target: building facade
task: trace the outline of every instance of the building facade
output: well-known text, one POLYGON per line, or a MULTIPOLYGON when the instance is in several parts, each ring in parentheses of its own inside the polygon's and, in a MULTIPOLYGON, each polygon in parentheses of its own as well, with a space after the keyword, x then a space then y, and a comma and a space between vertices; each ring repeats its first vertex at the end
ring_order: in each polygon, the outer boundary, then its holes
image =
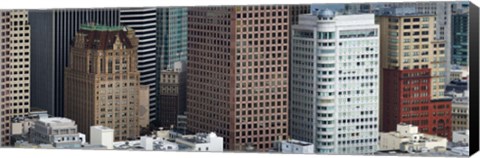
POLYGON ((68 63, 68 54, 72 40, 82 24, 85 24, 93 22, 105 25, 119 25, 119 13, 118 9, 54 9, 50 10, 29 10, 29 20, 31 27, 32 73, 31 93, 32 107, 40 108, 48 111, 51 115, 63 117, 64 113, 63 104, 64 106, 64 69, 68 63))
POLYGON ((187 8, 171 7, 165 7, 163 8, 157 8, 157 47, 157 65, 159 71, 169 69, 173 69, 176 62, 187 62, 187 33, 187 22, 188 24, 187 15, 187 8))
MULTIPOLYGON (((164 8, 157 8, 157 75, 157 82, 166 81, 162 77, 167 73, 171 73, 182 76, 186 79, 186 64, 183 67, 185 73, 174 72, 176 63, 187 64, 187 26, 187 8, 177 7, 166 7, 164 8)), ((180 107, 178 108, 173 108, 179 111, 175 113, 165 111, 158 111, 156 125, 165 128, 169 128, 172 123, 178 122, 176 118, 179 117, 186 117, 184 113, 186 110, 186 80, 178 80, 177 84, 167 83, 163 84, 159 83, 157 88, 159 93, 157 95, 159 101, 157 106, 158 110, 170 107, 180 107), (165 96, 166 92, 171 91, 174 85, 178 86, 178 93, 175 95, 171 93, 165 96), (163 87, 167 87, 171 90, 164 90, 163 87), (182 96, 178 95, 182 93, 182 96)), ((179 125, 173 124, 176 129, 179 125)))
POLYGON ((352 14, 373 13, 374 9, 372 5, 373 4, 367 3, 352 3, 348 4, 345 4, 344 11, 349 14, 352 14))
POLYGON ((378 134, 379 82, 379 30, 373 14, 353 15, 336 15, 332 10, 321 10, 310 15, 301 15, 299 25, 293 26, 292 51, 291 94, 290 111, 291 115, 290 122, 290 133, 294 139, 305 141, 315 144, 315 152, 324 154, 331 153, 341 154, 370 153, 375 152, 378 134))
POLYGON ((289 39, 291 6, 285 5, 263 5, 257 6, 193 7, 188 10, 188 53, 187 109, 188 129, 195 133, 212 131, 224 138, 224 149, 229 150, 243 150, 247 143, 253 144, 259 151, 266 151, 272 147, 272 142, 281 139, 286 139, 288 130, 288 103, 289 39))
POLYGON ((386 132, 381 132, 380 134, 379 151, 399 150, 405 152, 417 152, 428 151, 433 150, 437 148, 441 148, 446 149, 447 147, 447 142, 448 142, 446 138, 433 135, 426 134, 419 132, 419 128, 410 124, 398 124, 396 131, 386 132))
POLYGON ((452 123, 452 131, 459 131, 468 130, 469 128, 469 111, 469 97, 457 97, 452 100, 452 119, 451 117, 452 123))
POLYGON ((76 121, 79 127, 79 131, 86 134, 88 137, 90 126, 101 125, 111 128, 115 130, 115 140, 124 140, 139 137, 138 111, 140 84, 140 74, 137 68, 137 56, 138 38, 135 37, 135 33, 132 29, 123 27, 95 25, 91 25, 82 25, 79 32, 76 35, 69 57, 69 65, 66 69, 65 74, 65 116, 76 121))
MULTIPOLYGON (((448 72, 450 71, 450 67, 452 56, 452 29, 451 27, 453 23, 452 18, 453 9, 455 5, 460 6, 464 2, 460 1, 454 2, 449 2, 445 1, 445 2, 413 2, 402 3, 385 3, 385 7, 408 7, 408 8, 412 7, 416 9, 416 13, 423 14, 429 14, 435 16, 435 22, 436 26, 433 33, 435 35, 434 40, 443 40, 449 42, 445 42, 445 56, 446 62, 445 67, 447 74, 447 80, 449 80, 448 72)), ((446 80, 445 83, 449 83, 446 80)))
POLYGON ((0 146, 6 145, 6 146, 10 145, 11 124, 11 120, 16 117, 22 117, 27 115, 30 110, 30 102, 31 60, 31 47, 30 24, 28 19, 29 13, 25 10, 5 10, 0 12, 0 48, 0 57, 1 75, 0 90, 1 94, 0 99, 0 146))
POLYGON ((177 128, 177 122, 179 115, 185 115, 186 107, 186 82, 187 78, 186 74, 185 65, 181 62, 177 62, 172 69, 162 70, 160 73, 160 86, 159 107, 157 115, 158 119, 158 126, 168 130, 172 127, 177 128))
POLYGON ((114 135, 115 131, 114 129, 103 126, 91 126, 90 129, 90 143, 93 145, 99 145, 104 146, 108 149, 114 149, 114 135))
POLYGON ((42 118, 36 121, 29 131, 29 142, 33 144, 52 144, 56 148, 80 148, 83 141, 80 135, 77 131, 77 126, 74 121, 66 118, 52 117, 54 118, 42 118))
POLYGON ((148 85, 150 93, 149 92, 150 118, 151 122, 155 121, 156 107, 156 96, 157 86, 158 82, 156 82, 157 71, 156 68, 157 60, 156 56, 157 50, 157 15, 156 8, 136 8, 132 9, 120 9, 120 24, 132 28, 135 32, 136 37, 139 39, 138 54, 138 69, 140 73, 140 83, 143 85, 148 85))
POLYGON ((138 114, 138 120, 140 128, 147 129, 149 129, 148 128, 150 124, 150 94, 149 85, 140 85, 139 89, 139 95, 138 114))
POLYGON ((469 40, 468 42, 469 36, 468 38, 469 22, 469 15, 467 11, 462 11, 464 12, 457 12, 452 14, 452 21, 451 25, 452 32, 451 30, 452 36, 451 34, 452 49, 451 64, 466 67, 468 66, 468 46, 469 40))
POLYGON ((285 140, 278 142, 279 144, 279 152, 283 153, 296 154, 314 154, 315 151, 314 144, 307 142, 295 140, 285 140))
POLYGON ((451 138, 451 100, 444 95, 446 75, 446 46, 444 40, 436 40, 434 32, 436 28, 435 16, 416 13, 415 9, 395 8, 390 8, 388 13, 384 13, 378 16, 376 21, 380 25, 381 33, 381 53, 380 57, 382 73, 381 82, 381 118, 381 131, 386 132, 395 131, 395 125, 401 123, 413 124, 419 128, 420 132, 451 138))
POLYGON ((223 142, 224 144, 223 138, 218 136, 214 133, 196 133, 198 134, 187 136, 183 136, 175 139, 175 142, 180 146, 178 147, 183 147, 187 148, 187 151, 195 151, 216 152, 222 152, 223 150, 223 142))

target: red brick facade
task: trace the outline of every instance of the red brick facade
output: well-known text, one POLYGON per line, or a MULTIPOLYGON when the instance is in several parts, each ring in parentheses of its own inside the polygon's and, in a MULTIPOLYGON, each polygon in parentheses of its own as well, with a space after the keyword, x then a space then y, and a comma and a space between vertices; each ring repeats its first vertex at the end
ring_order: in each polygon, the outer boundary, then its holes
POLYGON ((401 122, 415 125, 419 127, 419 132, 442 136, 451 139, 451 99, 431 99, 431 85, 432 79, 430 69, 397 70, 384 69, 384 98, 382 108, 384 109, 382 114, 383 122, 381 131, 386 132, 395 131, 396 125, 401 122))

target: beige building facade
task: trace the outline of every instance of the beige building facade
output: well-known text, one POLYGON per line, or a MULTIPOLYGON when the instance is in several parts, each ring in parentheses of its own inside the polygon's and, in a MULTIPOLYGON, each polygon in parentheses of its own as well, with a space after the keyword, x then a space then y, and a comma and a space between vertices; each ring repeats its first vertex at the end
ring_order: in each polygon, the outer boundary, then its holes
POLYGON ((80 132, 85 133, 88 137, 90 126, 99 125, 105 126, 114 129, 114 140, 124 140, 132 138, 137 138, 139 134, 138 106, 141 98, 139 93, 140 89, 139 74, 137 67, 137 54, 138 40, 135 36, 134 31, 128 28, 115 26, 111 27, 92 24, 93 25, 82 25, 79 32, 77 33, 71 48, 68 67, 65 72, 65 116, 76 121, 80 132))
POLYGON ((139 96, 138 113, 138 120, 140 128, 146 128, 149 126, 150 122, 149 113, 150 109, 149 102, 149 86, 145 85, 140 85, 139 92, 139 96))
POLYGON ((25 10, 7 10, 3 11, 0 11, 0 54, 1 78, 0 85, 1 98, 0 107, 0 135, 1 141, 0 146, 5 145, 10 145, 11 123, 11 119, 27 115, 30 110, 30 26, 28 20, 28 12, 25 10))
POLYGON ((468 130, 469 128, 469 98, 467 97, 456 97, 458 98, 454 98, 452 104, 452 131, 459 131, 468 130))

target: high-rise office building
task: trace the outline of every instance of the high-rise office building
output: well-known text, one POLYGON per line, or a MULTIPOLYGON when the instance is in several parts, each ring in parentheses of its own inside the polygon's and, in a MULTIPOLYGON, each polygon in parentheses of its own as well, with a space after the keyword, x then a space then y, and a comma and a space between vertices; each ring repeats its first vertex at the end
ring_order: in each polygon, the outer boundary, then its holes
POLYGON ((177 62, 172 69, 162 70, 160 73, 161 76, 159 81, 160 85, 159 102, 160 102, 158 111, 157 115, 159 119, 158 122, 158 126, 164 129, 169 129, 173 126, 175 129, 177 125, 177 120, 179 115, 185 115, 186 107, 186 81, 187 77, 185 65, 181 62, 177 62))
POLYGON ((249 143, 259 151, 266 151, 272 147, 272 142, 281 139, 286 139, 288 134, 288 68, 290 20, 291 6, 287 5, 263 5, 255 6, 196 7, 188 9, 188 56, 187 109, 188 129, 192 132, 215 132, 224 138, 224 147, 229 150, 244 150, 249 143))
POLYGON ((51 10, 29 10, 29 20, 31 27, 32 73, 31 95, 32 107, 40 108, 48 111, 50 115, 63 116, 64 111, 63 107, 64 91, 64 69, 67 65, 68 61, 68 53, 70 49, 70 45, 75 34, 79 30, 80 25, 92 22, 105 25, 119 25, 119 13, 118 9, 55 9, 51 10))
POLYGON ((156 68, 157 60, 156 56, 157 50, 157 15, 156 8, 131 8, 127 9, 120 9, 120 24, 130 27, 135 30, 135 33, 138 39, 139 37, 138 56, 138 69, 140 73, 140 81, 142 85, 149 85, 150 94, 149 101, 150 109, 150 122, 155 121, 156 100, 156 94, 157 88, 156 84, 159 84, 156 80, 157 72, 156 68))
POLYGON ((372 4, 370 3, 348 3, 350 4, 345 4, 344 11, 345 12, 349 14, 354 14, 369 13, 373 13, 373 11, 374 9, 372 4))
POLYGON ((157 108, 157 120, 155 125, 168 128, 173 124, 176 129, 177 117, 184 118, 186 109, 186 70, 187 56, 187 8, 177 7, 166 7, 164 8, 157 8, 157 82, 162 82, 157 84, 158 93, 157 96, 158 103, 157 108), (185 65, 181 69, 181 71, 177 71, 180 67, 175 67, 176 63, 185 65), (177 92, 172 92, 173 88, 179 91, 177 92), (168 78, 167 80, 162 79, 164 76, 168 78), (165 90, 162 88, 168 88, 165 90))
POLYGON ((28 19, 29 13, 24 10, 6 10, 4 11, 0 11, 0 48, 0 57, 1 75, 0 90, 1 94, 0 99, 0 137, 1 139, 0 146, 5 145, 10 145, 11 121, 12 118, 25 116, 30 110, 30 64, 30 43, 31 39, 30 32, 30 25, 28 19))
POLYGON ((412 124, 419 127, 420 132, 442 136, 450 138, 451 134, 451 100, 444 96, 445 87, 446 71, 445 65, 447 64, 446 55, 446 41, 435 38, 436 20, 434 15, 419 14, 414 8, 391 8, 377 17, 377 22, 380 26, 381 34, 381 72, 381 108, 381 131, 386 132, 395 131, 395 125, 401 123, 412 124))
POLYGON ((337 15, 332 11, 327 9, 300 16, 299 24, 293 26, 291 64, 292 69, 291 74, 290 129, 291 136, 295 139, 310 142, 315 145, 315 152, 326 154, 364 154, 373 153, 377 150, 379 103, 379 26, 375 24, 374 14, 348 15, 337 15))
MULTIPOLYGON (((468 66, 468 45, 469 41, 468 40, 469 20, 469 16, 468 12, 466 10, 462 11, 459 11, 453 14, 452 17, 451 29, 452 28, 451 34, 452 32, 451 39, 452 47, 451 64, 466 67, 468 66)), ((452 79, 450 78, 450 80, 454 80, 452 79)))
POLYGON ((157 8, 157 29, 158 61, 158 70, 174 69, 173 68, 176 62, 187 62, 187 26, 187 8, 167 7, 169 8, 157 8))
POLYGON ((450 71, 452 45, 451 29, 452 21, 452 11, 453 5, 459 5, 463 2, 459 1, 455 2, 450 2, 447 1, 443 2, 424 2, 390 3, 385 3, 385 7, 389 7, 416 8, 416 13, 423 14, 429 14, 435 16, 436 26, 434 30, 435 40, 442 40, 449 41, 445 43, 445 48, 446 62, 445 66, 446 72, 445 76, 447 77, 444 83, 448 83, 450 79, 448 75, 450 71))
POLYGON ((138 38, 135 37, 135 33, 132 29, 124 27, 93 25, 82 25, 73 42, 69 56, 69 65, 65 70, 65 116, 76 121, 80 132, 85 133, 88 137, 90 126, 101 125, 111 128, 115 130, 115 140, 125 140, 135 138, 139 136, 138 109, 140 89, 140 74, 137 68, 137 58, 138 38))

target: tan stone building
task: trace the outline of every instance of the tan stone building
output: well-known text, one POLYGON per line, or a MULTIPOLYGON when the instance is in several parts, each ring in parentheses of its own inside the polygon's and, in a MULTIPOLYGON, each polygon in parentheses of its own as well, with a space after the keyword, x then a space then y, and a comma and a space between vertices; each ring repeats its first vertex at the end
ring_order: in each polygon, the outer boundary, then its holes
POLYGON ((1 76, 0 87, 0 137, 1 139, 0 146, 6 145, 10 145, 11 123, 11 119, 17 117, 22 117, 28 114, 30 110, 30 30, 30 26, 28 20, 28 12, 25 10, 6 10, 0 12, 0 67, 1 76))
POLYGON ((142 128, 148 128, 150 123, 149 113, 150 109, 149 102, 149 98, 150 94, 149 93, 149 89, 150 89, 148 85, 140 85, 139 92, 139 96, 138 113, 138 117, 139 127, 142 128))
POLYGON ((459 131, 468 130, 469 128, 469 101, 468 97, 456 97, 458 98, 454 98, 452 102, 452 131, 459 131))
POLYGON ((137 138, 139 135, 139 125, 138 110, 140 85, 139 78, 139 73, 137 69, 137 54, 138 40, 135 36, 134 31, 128 28, 122 27, 114 27, 95 25, 82 25, 79 32, 76 35, 72 44, 67 67, 65 73, 65 116, 76 121, 80 132, 85 133, 88 137, 90 126, 101 125, 114 129, 115 140, 125 140, 131 138, 137 138))
POLYGON ((435 31, 436 19, 434 15, 420 14, 416 13, 415 8, 388 8, 378 14, 376 21, 380 25, 381 35, 380 59, 381 61, 381 106, 380 111, 381 117, 380 122, 381 126, 380 130, 384 132, 394 131, 396 124, 403 123, 412 124, 418 127, 420 132, 451 138, 451 100, 444 95, 446 72, 446 64, 445 41, 435 39, 435 31))

